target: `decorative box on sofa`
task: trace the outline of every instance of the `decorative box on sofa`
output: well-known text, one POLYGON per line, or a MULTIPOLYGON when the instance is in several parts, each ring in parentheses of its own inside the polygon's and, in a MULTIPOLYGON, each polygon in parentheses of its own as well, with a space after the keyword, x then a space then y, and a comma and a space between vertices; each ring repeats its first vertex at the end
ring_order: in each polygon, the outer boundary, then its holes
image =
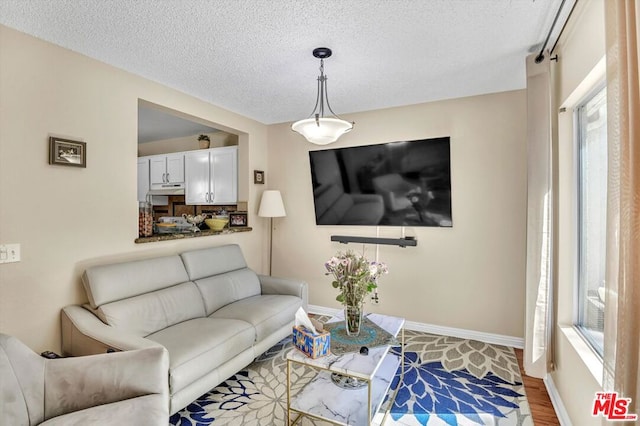
POLYGON ((228 245, 186 252, 178 255, 93 267, 86 270, 83 276, 83 282, 89 301, 89 305, 64 307, 62 314, 62 336, 63 352, 68 355, 84 355, 104 352, 109 349, 126 350, 157 346, 165 347, 169 354, 169 386, 171 414, 175 413, 252 362, 256 357, 291 333, 295 313, 299 307, 307 308, 307 284, 301 281, 258 275, 247 267, 239 245, 228 245))

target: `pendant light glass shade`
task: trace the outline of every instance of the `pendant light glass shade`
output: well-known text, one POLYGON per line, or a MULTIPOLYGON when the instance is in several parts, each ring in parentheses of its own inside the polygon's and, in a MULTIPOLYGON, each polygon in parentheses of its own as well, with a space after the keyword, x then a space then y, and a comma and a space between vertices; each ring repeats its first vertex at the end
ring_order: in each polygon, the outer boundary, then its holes
POLYGON ((299 120, 292 125, 292 129, 305 137, 310 142, 319 145, 325 145, 335 142, 339 137, 353 129, 353 123, 348 122, 337 118, 309 118, 310 119, 299 120))
POLYGON ((291 126, 292 130, 302 135, 310 142, 319 145, 325 145, 335 142, 339 137, 353 129, 354 123, 340 119, 332 110, 328 100, 327 89, 327 78, 324 74, 324 59, 330 57, 332 53, 331 49, 322 47, 314 49, 313 56, 321 60, 320 71, 320 75, 317 79, 317 95, 316 104, 310 118, 297 121, 291 126), (324 117, 324 109, 325 103, 329 111, 334 115, 331 117, 324 117))

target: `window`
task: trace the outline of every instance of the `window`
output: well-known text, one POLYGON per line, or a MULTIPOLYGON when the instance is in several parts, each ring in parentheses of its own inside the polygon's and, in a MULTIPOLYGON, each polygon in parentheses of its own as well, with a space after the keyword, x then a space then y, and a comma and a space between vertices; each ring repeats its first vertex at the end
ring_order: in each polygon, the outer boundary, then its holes
POLYGON ((576 110, 578 137, 578 245, 578 316, 576 325, 591 346, 602 356, 603 352, 604 312, 605 298, 604 293, 605 271, 607 176, 606 87, 596 91, 581 104, 576 110))

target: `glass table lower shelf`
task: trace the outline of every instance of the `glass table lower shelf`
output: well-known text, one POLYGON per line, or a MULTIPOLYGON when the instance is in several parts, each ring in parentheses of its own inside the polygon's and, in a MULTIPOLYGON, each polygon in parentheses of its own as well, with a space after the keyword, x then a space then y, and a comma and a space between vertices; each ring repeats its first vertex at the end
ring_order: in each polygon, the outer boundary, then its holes
POLYGON ((339 425, 363 425, 382 424, 386 413, 380 409, 388 393, 392 404, 403 378, 404 370, 401 360, 404 355, 404 319, 376 314, 369 314, 369 319, 396 337, 400 334, 401 356, 391 353, 389 345, 370 348, 368 356, 357 353, 349 353, 339 356, 331 355, 313 360, 294 348, 287 355, 287 412, 288 424, 294 425, 305 416, 324 420, 339 425), (301 364, 316 369, 316 376, 294 395, 291 390, 291 375, 292 363, 301 364), (366 386, 355 389, 345 389, 335 384, 331 378, 332 372, 353 377, 365 382, 366 386), (398 368, 401 368, 400 384, 391 395, 390 387, 398 368))

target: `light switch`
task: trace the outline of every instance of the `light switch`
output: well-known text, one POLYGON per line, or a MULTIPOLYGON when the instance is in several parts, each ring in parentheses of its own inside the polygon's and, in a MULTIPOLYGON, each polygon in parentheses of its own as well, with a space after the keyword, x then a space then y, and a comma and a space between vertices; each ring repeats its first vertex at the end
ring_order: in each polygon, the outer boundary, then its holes
POLYGON ((5 244, 0 246, 0 263, 5 263, 20 262, 20 244, 5 244))

